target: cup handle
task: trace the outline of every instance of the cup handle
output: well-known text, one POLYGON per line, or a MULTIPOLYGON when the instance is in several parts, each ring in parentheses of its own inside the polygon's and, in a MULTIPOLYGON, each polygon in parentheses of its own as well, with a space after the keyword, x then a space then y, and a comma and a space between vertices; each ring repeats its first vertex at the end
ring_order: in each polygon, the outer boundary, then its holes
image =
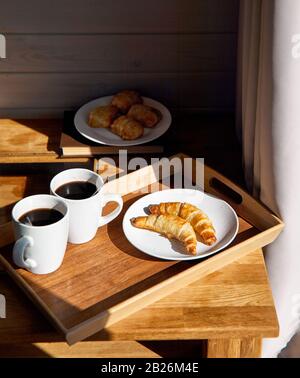
POLYGON ((101 216, 100 218, 98 227, 102 226, 110 222, 118 216, 122 210, 123 206, 123 200, 121 196, 120 195, 112 194, 104 194, 102 198, 102 207, 103 207, 109 202, 114 202, 118 203, 118 207, 109 214, 105 216, 101 216))
POLYGON ((36 261, 32 259, 27 258, 26 260, 25 257, 25 251, 27 247, 31 247, 34 245, 34 241, 32 237, 28 236, 23 236, 15 242, 13 250, 13 257, 14 263, 20 267, 28 269, 35 268, 37 265, 36 261))

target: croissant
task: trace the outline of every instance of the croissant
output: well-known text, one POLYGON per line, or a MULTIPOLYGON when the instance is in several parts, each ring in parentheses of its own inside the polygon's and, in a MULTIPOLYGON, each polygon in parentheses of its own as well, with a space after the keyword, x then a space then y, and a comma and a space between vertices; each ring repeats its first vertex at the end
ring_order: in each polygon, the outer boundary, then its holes
POLYGON ((166 236, 170 239, 176 239, 183 243, 188 253, 196 256, 196 251, 197 241, 195 233, 191 225, 183 219, 176 216, 168 215, 151 215, 147 216, 143 216, 131 219, 131 222, 133 226, 138 228, 145 229, 157 232, 162 234, 166 236))
POLYGON ((143 101, 139 94, 135 91, 129 90, 125 90, 116 94, 113 98, 111 104, 115 106, 124 114, 126 114, 132 105, 136 104, 140 104, 144 102, 143 101))
POLYGON ((144 129, 142 125, 138 122, 133 119, 126 116, 121 116, 115 120, 111 126, 111 131, 116 134, 120 136, 122 139, 127 140, 133 140, 138 138, 142 136, 144 132, 144 129))
POLYGON ((130 109, 127 115, 133 118, 138 121, 145 127, 151 128, 155 126, 159 122, 162 117, 161 113, 156 109, 147 105, 141 104, 134 104, 130 109))
POLYGON ((150 205, 149 208, 151 214, 160 215, 160 214, 167 215, 175 215, 180 217, 189 222, 200 237, 202 242, 207 245, 212 245, 217 241, 215 230, 211 221, 205 213, 201 210, 195 206, 188 203, 172 202, 169 203, 161 203, 158 205, 150 205))
POLYGON ((90 127, 97 128, 108 128, 111 124, 116 117, 117 119, 118 113, 119 111, 117 107, 110 105, 106 106, 100 106, 94 109, 90 112, 89 117, 88 123, 90 127))

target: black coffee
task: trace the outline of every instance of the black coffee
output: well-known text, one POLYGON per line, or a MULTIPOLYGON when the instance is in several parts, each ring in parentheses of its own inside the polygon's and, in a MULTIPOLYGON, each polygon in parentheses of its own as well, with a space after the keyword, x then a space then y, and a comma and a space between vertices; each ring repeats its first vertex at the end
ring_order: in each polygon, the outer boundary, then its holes
POLYGON ((62 185, 58 188, 56 190, 56 194, 57 194, 62 197, 68 199, 76 200, 80 200, 88 198, 92 196, 96 193, 97 189, 96 185, 87 181, 74 181, 62 185))
POLYGON ((52 224, 58 221, 63 218, 64 215, 62 213, 55 209, 39 208, 40 209, 35 209, 28 212, 24 214, 19 218, 19 222, 20 222, 26 225, 35 226, 44 226, 52 224))

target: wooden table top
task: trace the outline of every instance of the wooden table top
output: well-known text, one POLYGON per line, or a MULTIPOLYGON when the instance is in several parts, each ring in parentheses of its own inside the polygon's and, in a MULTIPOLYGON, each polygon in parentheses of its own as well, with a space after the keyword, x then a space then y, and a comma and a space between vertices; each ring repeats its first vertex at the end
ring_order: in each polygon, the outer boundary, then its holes
MULTIPOLYGON (((160 300, 148 307, 109 327, 89 339, 94 341, 105 340, 171 340, 182 339, 189 340, 214 338, 239 337, 278 337, 278 323, 265 267, 263 255, 260 249, 216 272, 160 300)), ((5 295, 7 303, 7 319, 0 319, 0 339, 2 343, 64 342, 62 336, 56 332, 3 271, 0 275, 0 293, 5 295)))
POLYGON ((0 163, 7 163, 54 162, 58 160, 62 162, 71 161, 76 161, 83 162, 88 160, 85 158, 60 158, 59 144, 63 120, 55 119, 47 119, 43 120, 35 119, 18 120, 8 119, 0 119, 0 132, 1 136, 0 145, 0 163))

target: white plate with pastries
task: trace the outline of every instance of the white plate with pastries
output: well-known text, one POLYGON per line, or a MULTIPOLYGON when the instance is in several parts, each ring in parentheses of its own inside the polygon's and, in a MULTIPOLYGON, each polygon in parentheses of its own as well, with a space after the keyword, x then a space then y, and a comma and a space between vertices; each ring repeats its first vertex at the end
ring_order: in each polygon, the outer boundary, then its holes
POLYGON ((76 128, 79 133, 91 141, 106 145, 124 147, 144 144, 152 141, 163 135, 171 125, 172 119, 170 112, 163 104, 150 98, 137 95, 139 97, 138 102, 133 103, 126 108, 118 107, 112 104, 113 100, 118 105, 116 99, 117 95, 127 92, 138 93, 134 91, 122 91, 115 95, 103 97, 91 101, 82 106, 75 114, 74 123, 76 128), (135 119, 134 117, 140 109, 138 108, 145 108, 146 112, 150 111, 150 116, 157 117, 154 123, 149 127, 139 119, 135 119), (131 132, 131 129, 136 130, 135 134, 131 135, 125 132, 121 133, 120 130, 124 130, 123 123, 131 132), (104 114, 102 109, 106 110, 106 114, 104 114))
POLYGON ((239 224, 237 215, 231 206, 226 202, 215 197, 194 189, 168 189, 146 195, 134 202, 128 209, 123 218, 123 230, 128 241, 142 252, 154 257, 167 260, 193 260, 207 257, 220 251, 229 245, 236 237, 239 224))

